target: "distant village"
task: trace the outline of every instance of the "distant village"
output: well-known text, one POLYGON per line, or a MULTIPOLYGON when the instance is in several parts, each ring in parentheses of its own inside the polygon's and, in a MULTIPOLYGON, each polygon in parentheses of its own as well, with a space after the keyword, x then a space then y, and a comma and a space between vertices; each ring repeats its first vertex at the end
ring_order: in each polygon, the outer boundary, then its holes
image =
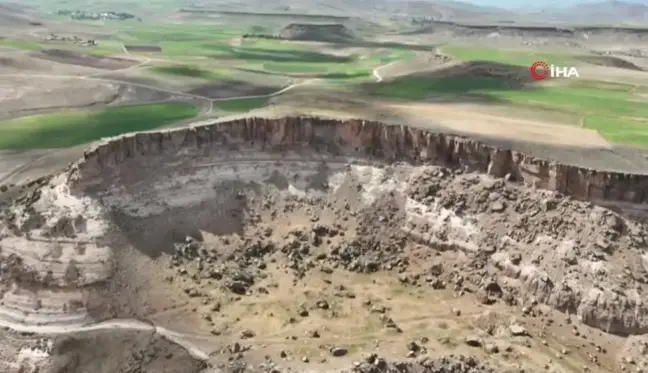
POLYGON ((51 33, 45 38, 45 41, 52 41, 67 42, 80 45, 86 47, 93 47, 98 45, 97 41, 93 39, 83 39, 76 36, 63 36, 51 33))
POLYGON ((74 11, 68 10, 60 10, 56 13, 61 16, 68 16, 74 20, 124 20, 136 18, 133 14, 122 12, 87 12, 79 10, 74 11))

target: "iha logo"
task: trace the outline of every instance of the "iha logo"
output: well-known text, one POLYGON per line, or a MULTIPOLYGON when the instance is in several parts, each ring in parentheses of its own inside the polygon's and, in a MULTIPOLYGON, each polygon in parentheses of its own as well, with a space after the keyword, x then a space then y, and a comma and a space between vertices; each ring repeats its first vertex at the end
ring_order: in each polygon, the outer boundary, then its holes
POLYGON ((531 77, 536 80, 543 80, 548 77, 557 78, 565 78, 580 77, 577 69, 573 67, 550 65, 543 61, 536 61, 531 65, 530 70, 531 77))

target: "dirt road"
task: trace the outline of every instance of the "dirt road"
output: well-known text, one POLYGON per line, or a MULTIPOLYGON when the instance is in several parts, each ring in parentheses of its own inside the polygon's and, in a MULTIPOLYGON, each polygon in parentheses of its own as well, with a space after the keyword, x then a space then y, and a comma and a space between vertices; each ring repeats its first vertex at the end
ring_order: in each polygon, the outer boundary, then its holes
POLYGON ((382 82, 383 80, 383 78, 379 72, 382 69, 392 65, 396 63, 398 61, 394 61, 377 67, 374 69, 372 73, 376 80, 376 82, 382 82))
POLYGON ((62 326, 54 325, 28 325, 12 323, 5 320, 0 319, 0 327, 7 328, 20 333, 34 333, 48 335, 53 335, 72 334, 80 332, 103 330, 108 330, 123 329, 141 331, 148 331, 157 333, 185 348, 193 357, 202 360, 207 360, 209 357, 207 353, 203 351, 187 340, 186 336, 180 333, 174 332, 162 327, 155 325, 151 322, 147 322, 133 319, 117 319, 89 325, 66 325, 62 326))

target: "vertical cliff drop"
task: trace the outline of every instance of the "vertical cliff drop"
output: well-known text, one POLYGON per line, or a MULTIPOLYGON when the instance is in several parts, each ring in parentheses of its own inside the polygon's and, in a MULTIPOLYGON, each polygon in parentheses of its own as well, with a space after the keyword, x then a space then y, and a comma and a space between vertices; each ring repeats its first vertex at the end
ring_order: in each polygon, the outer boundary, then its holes
MULTIPOLYGON (((493 345, 504 350, 510 336, 522 341, 519 356, 530 370, 539 369, 537 356, 522 358, 540 345, 521 324, 538 333, 564 333, 564 329, 545 320, 558 313, 576 316, 569 321, 621 337, 648 333, 648 313, 642 296, 648 276, 644 267, 646 230, 642 224, 607 209, 610 205, 635 214, 643 210, 647 180, 645 176, 602 173, 542 160, 459 137, 366 121, 336 121, 302 117, 275 119, 253 118, 192 128, 128 135, 95 145, 69 169, 36 185, 4 211, 0 243, 2 296, 0 323, 10 328, 42 334, 86 332, 87 325, 112 319, 111 329, 168 328, 167 336, 184 347, 202 352, 215 367, 235 370, 266 363, 265 354, 293 369, 342 370, 378 341, 387 360, 425 355, 423 350, 472 354, 505 371, 518 363, 493 357, 493 345), (543 324, 496 315, 542 315, 543 324)), ((613 372, 617 364, 602 355, 602 368, 613 372)), ((454 373, 480 370, 446 370, 454 373)))

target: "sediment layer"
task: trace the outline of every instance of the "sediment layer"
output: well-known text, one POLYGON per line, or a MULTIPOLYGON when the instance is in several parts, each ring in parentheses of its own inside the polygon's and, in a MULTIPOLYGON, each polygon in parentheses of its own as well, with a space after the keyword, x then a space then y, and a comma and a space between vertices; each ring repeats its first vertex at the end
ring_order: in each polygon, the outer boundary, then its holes
POLYGON ((561 163, 552 160, 540 159, 508 149, 501 149, 459 136, 431 132, 421 129, 361 120, 338 121, 307 117, 292 117, 276 119, 257 118, 253 117, 222 123, 164 131, 134 134, 112 139, 96 145, 85 152, 84 158, 71 167, 75 185, 89 185, 105 177, 107 170, 111 174, 119 174, 119 164, 130 158, 164 155, 177 160, 208 158, 211 152, 220 151, 227 147, 235 149, 240 145, 253 146, 267 152, 279 152, 298 151, 306 146, 333 155, 390 162, 404 161, 416 164, 431 164, 465 168, 498 177, 505 177, 548 190, 560 192, 580 200, 586 200, 630 210, 639 208, 648 201, 648 175, 606 172, 561 163))
MULTIPOLYGON (((400 237, 432 253, 448 249, 474 259, 475 284, 481 283, 485 268, 490 266, 494 277, 508 278, 510 301, 544 303, 607 332, 622 335, 648 333, 648 308, 643 297, 648 279, 646 259, 648 232, 644 225, 624 219, 604 208, 577 200, 586 200, 639 212, 646 205, 648 176, 602 172, 535 158, 509 149, 500 149, 470 139, 401 126, 357 120, 341 121, 304 117, 274 119, 251 118, 188 128, 127 135, 97 143, 65 172, 42 181, 2 212, 0 228, 0 326, 22 325, 34 332, 46 327, 64 331, 110 318, 141 318, 174 307, 184 299, 199 296, 195 288, 183 288, 168 279, 189 279, 188 271, 162 264, 177 255, 178 234, 183 241, 195 230, 218 236, 263 237, 258 219, 263 215, 273 221, 300 208, 319 219, 324 209, 330 209, 345 228, 353 222, 363 229, 375 223, 373 233, 352 228, 348 237, 400 237), (399 219, 387 219, 385 211, 398 211, 399 219), (524 187, 521 182, 564 194, 524 187), (393 197, 393 206, 380 205, 393 197), (506 183, 499 177, 520 183, 506 183), (458 172, 464 168, 477 173, 458 172)), ((346 241, 340 261, 330 263, 333 268, 342 268, 347 258, 356 263, 373 263, 374 270, 387 261, 380 249, 345 252, 352 245, 346 241), (356 259, 358 254, 379 256, 356 259)), ((276 254, 295 258, 283 238, 278 238, 276 254)), ((228 259, 220 251, 226 243, 217 244, 215 258, 228 259)), ((231 250, 237 252, 251 248, 231 242, 231 250)), ((201 272, 191 276, 191 283, 205 278, 201 272)), ((327 259, 336 250, 328 246, 327 259)), ((205 256, 200 263, 207 263, 214 258, 205 256)), ((452 262, 446 268, 464 268, 452 262)), ((200 272, 212 268, 201 264, 200 272)))

